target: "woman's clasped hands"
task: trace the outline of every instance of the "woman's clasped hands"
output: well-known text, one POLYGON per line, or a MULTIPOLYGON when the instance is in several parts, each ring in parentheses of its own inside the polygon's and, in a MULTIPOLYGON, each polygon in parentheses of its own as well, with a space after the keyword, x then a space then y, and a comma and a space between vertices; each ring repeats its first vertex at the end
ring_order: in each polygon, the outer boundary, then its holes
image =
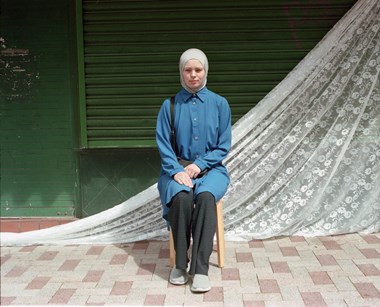
POLYGON ((189 188, 193 188, 193 184, 192 179, 195 179, 201 171, 201 170, 196 164, 192 163, 185 167, 183 172, 180 172, 174 175, 174 180, 180 184, 182 184, 189 187, 189 188))

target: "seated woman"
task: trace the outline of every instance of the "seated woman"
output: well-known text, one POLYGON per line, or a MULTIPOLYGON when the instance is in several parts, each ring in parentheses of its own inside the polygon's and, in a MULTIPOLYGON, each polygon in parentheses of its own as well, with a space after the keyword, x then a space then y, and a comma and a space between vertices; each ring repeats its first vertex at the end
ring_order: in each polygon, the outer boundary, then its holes
POLYGON ((179 65, 181 84, 183 88, 175 95, 174 110, 175 149, 171 141, 171 103, 169 98, 164 101, 158 114, 156 130, 156 140, 161 159, 162 166, 158 182, 158 188, 163 208, 163 217, 169 222, 173 235, 174 246, 176 253, 175 265, 170 274, 170 284, 181 285, 187 283, 189 276, 193 276, 193 282, 191 288, 192 292, 205 292, 211 289, 210 281, 208 277, 209 261, 213 248, 213 242, 216 226, 216 203, 226 193, 230 180, 227 170, 222 162, 226 158, 231 146, 231 113, 229 105, 225 98, 211 91, 206 87, 208 70, 208 61, 206 56, 200 49, 189 49, 181 55, 179 65), (181 165, 179 158, 190 161, 187 166, 181 165), (188 252, 192 238, 192 250, 190 260, 188 252), (191 262, 188 272, 187 268, 191 258, 191 262))

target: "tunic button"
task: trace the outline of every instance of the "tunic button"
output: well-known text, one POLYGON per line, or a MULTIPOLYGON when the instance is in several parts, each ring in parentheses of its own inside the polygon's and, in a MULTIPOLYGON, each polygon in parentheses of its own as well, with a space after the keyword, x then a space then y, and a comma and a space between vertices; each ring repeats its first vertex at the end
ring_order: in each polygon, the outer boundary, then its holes
POLYGON ((197 121, 197 118, 194 118, 194 121, 197 121))
POLYGON ((194 139, 197 140, 198 140, 198 136, 195 136, 194 139))

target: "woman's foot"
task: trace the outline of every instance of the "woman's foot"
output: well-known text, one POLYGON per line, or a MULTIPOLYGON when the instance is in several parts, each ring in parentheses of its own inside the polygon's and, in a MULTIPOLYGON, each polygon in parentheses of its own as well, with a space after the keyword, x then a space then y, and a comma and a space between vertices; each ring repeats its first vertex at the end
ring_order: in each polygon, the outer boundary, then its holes
POLYGON ((174 268, 171 271, 169 281, 171 284, 178 285, 182 285, 187 283, 188 279, 188 275, 186 271, 186 270, 174 268))
POLYGON ((206 292, 210 290, 211 288, 211 284, 209 279, 207 275, 195 274, 193 280, 192 286, 191 287, 191 291, 196 292, 206 292))

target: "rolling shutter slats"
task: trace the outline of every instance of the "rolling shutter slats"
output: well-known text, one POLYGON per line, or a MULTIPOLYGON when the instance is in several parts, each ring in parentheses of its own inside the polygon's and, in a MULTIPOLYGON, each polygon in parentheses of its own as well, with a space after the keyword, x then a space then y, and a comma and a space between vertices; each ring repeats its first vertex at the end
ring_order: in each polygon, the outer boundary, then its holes
POLYGON ((326 2, 270 0, 262 1, 241 0, 233 1, 217 1, 205 0, 201 2, 179 1, 146 1, 83 0, 83 24, 86 102, 86 121, 87 143, 89 148, 114 147, 135 147, 154 146, 156 116, 163 100, 177 92, 180 88, 178 69, 179 55, 188 48, 196 47, 204 50, 209 58, 210 68, 207 87, 227 98, 231 106, 234 122, 247 112, 285 77, 288 72, 302 59, 355 2, 355 0, 334 0, 326 2))

